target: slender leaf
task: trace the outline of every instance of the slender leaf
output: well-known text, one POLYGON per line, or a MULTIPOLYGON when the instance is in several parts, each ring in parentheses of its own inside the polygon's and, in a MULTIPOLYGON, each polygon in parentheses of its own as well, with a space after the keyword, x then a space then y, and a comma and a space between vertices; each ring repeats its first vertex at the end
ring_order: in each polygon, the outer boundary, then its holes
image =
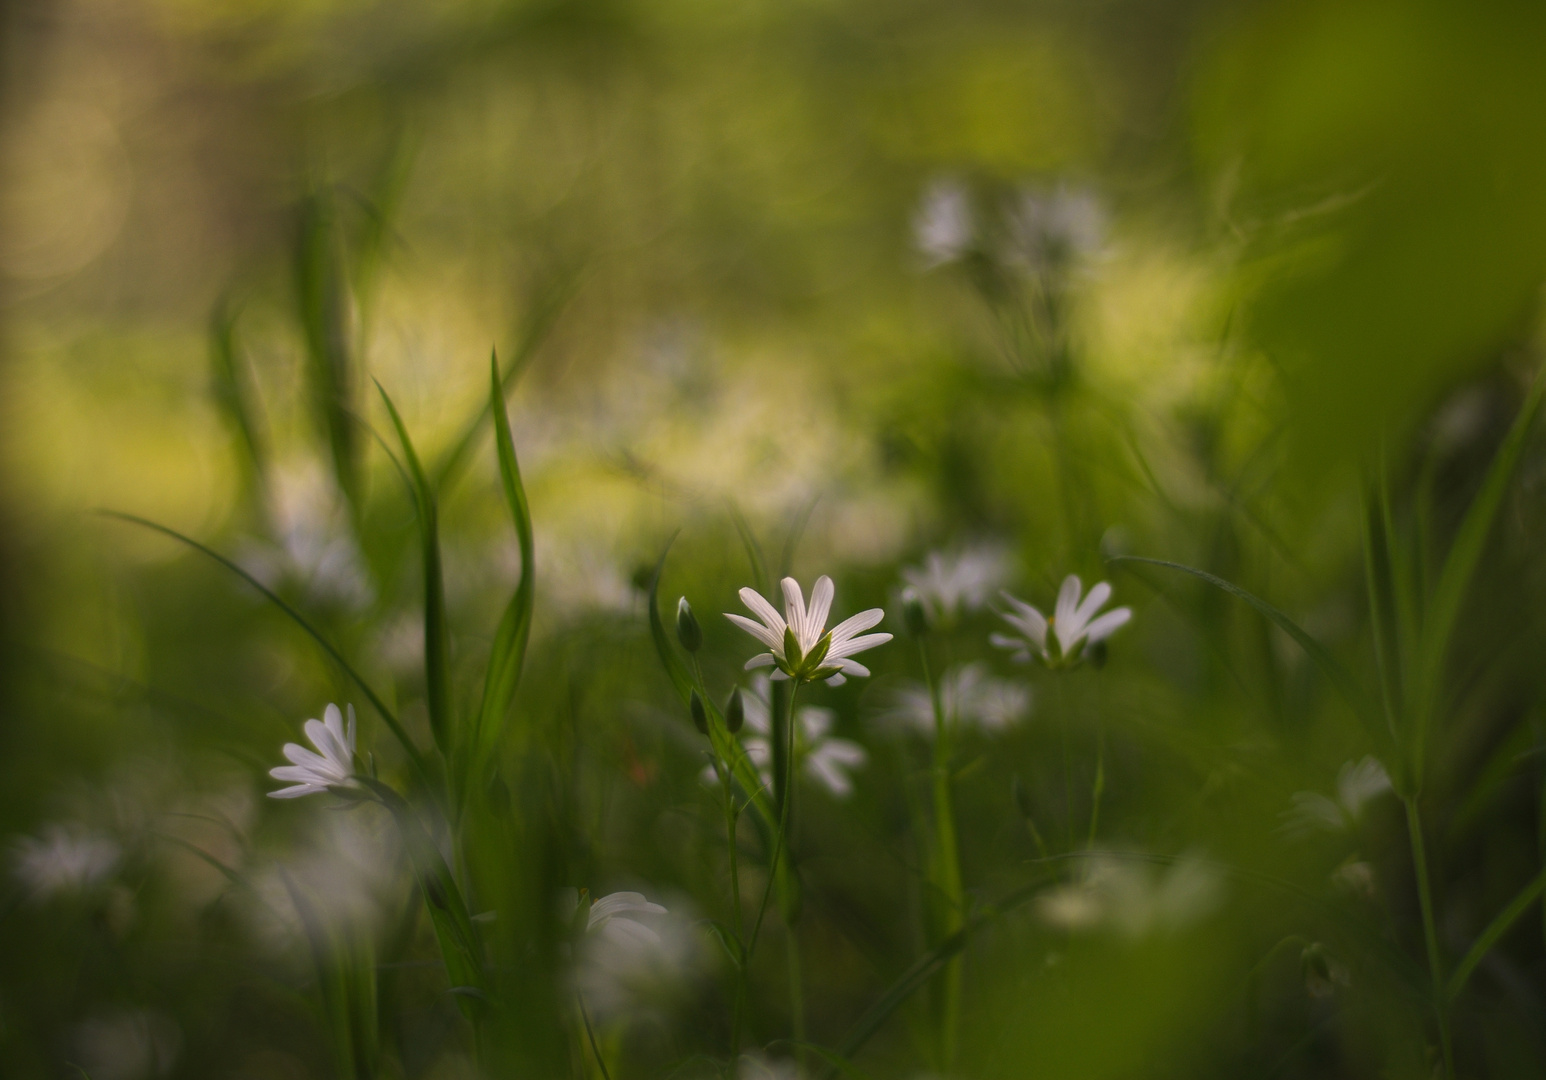
POLYGON ((1537 375, 1515 419, 1493 459, 1479 491, 1468 508, 1445 559, 1426 611, 1417 661, 1413 666, 1414 691, 1411 702, 1417 716, 1413 757, 1419 781, 1424 761, 1429 729, 1434 714, 1445 655, 1465 595, 1480 559, 1515 468, 1523 452, 1546 387, 1546 367, 1537 375))
POLYGON ((522 483, 504 399, 504 386, 495 356, 491 361, 490 408, 494 418, 496 446, 504 495, 511 513, 521 552, 521 580, 501 619, 493 645, 475 731, 475 757, 480 763, 492 752, 497 743, 519 684, 533 616, 536 573, 533 532, 528 504, 522 483))
POLYGON ((327 443, 340 489, 357 505, 359 490, 359 462, 353 403, 354 397, 350 301, 335 196, 324 186, 308 196, 302 206, 294 269, 298 313, 306 345, 308 380, 313 414, 327 443))
POLYGON ((1447 998, 1452 1001, 1460 994, 1470 976, 1485 957, 1513 925, 1546 889, 1546 869, 1542 869, 1492 921, 1468 951, 1450 977, 1446 990, 1447 998))
POLYGON ((771 576, 761 548, 748 522, 736 504, 732 501, 729 507, 732 520, 741 540, 755 585, 758 590, 772 590, 775 584, 771 576))
POLYGON ((331 642, 298 611, 236 563, 203 544, 170 528, 140 517, 116 511, 102 510, 101 515, 153 530, 178 541, 209 557, 245 581, 276 606, 311 637, 357 686, 370 702, 402 746, 422 781, 428 785, 429 775, 425 761, 398 719, 381 698, 331 642))
POLYGON ((378 382, 377 386, 395 427, 414 486, 420 533, 424 595, 424 635, 427 702, 431 729, 438 747, 447 760, 451 759, 456 738, 450 698, 447 632, 444 587, 438 533, 438 513, 435 495, 424 473, 406 428, 390 398, 378 382))
POLYGON ((1135 556, 1114 556, 1106 561, 1110 563, 1138 563, 1175 570, 1194 576, 1223 591, 1244 601, 1288 634, 1318 666, 1362 719, 1368 719, 1372 715, 1367 698, 1355 680, 1320 643, 1279 609, 1237 585, 1202 570, 1174 562, 1135 556))
POLYGON ((244 471, 256 486, 266 472, 267 448, 259 429, 251 387, 241 356, 237 334, 237 316, 228 298, 222 298, 213 311, 210 324, 210 349, 213 395, 217 407, 238 436, 245 451, 244 471))

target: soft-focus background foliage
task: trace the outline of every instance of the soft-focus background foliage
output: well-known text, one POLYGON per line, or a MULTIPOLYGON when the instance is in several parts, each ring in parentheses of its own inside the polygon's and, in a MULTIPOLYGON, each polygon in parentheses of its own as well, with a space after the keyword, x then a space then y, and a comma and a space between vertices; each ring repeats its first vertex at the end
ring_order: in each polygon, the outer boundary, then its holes
MULTIPOLYGON (((373 812, 265 800, 280 748, 330 701, 354 701, 384 775, 401 774, 400 754, 325 656, 240 580, 163 536, 92 513, 106 507, 163 522, 224 552, 312 616, 389 696, 426 746, 413 503, 376 436, 391 436, 372 378, 392 394, 427 461, 445 462, 470 430, 469 454, 444 475, 442 521, 457 700, 467 706, 519 567, 484 418, 490 350, 521 370, 510 412, 536 527, 538 615, 504 770, 515 808, 509 873, 602 893, 634 887, 670 908, 667 974, 640 991, 585 974, 616 1076, 708 1075, 725 1053, 730 982, 704 919, 726 917, 723 837, 697 736, 654 659, 640 587, 673 533, 661 600, 688 594, 704 622, 707 679, 727 693, 752 645, 720 617, 751 578, 737 517, 777 569, 838 580, 838 615, 895 602, 902 571, 935 550, 999 549, 1013 591, 1046 606, 1066 572, 1109 581, 1135 614, 1104 665, 1057 680, 988 648, 993 613, 971 613, 940 648, 1031 690, 1030 715, 958 747, 956 795, 967 893, 987 906, 1044 872, 1021 802, 1055 850, 1087 824, 1096 744, 1106 746, 1099 847, 1181 862, 1114 861, 1102 905, 1067 916, 1054 889, 984 929, 968 949, 960 1076, 1431 1076, 1436 1066, 1422 929, 1400 804, 1376 796, 1348 830, 1284 831, 1294 792, 1334 793, 1341 765, 1380 751, 1293 642, 1245 605, 1169 571, 1102 561, 1121 552, 1194 564, 1268 597, 1375 687, 1360 502, 1376 476, 1435 567, 1541 361, 1540 291, 1546 272, 1546 8, 1490 2, 844 2, 244 0, 16 0, 5 8, 0 189, 3 700, 0 704, 0 833, 7 846, 0 917, 0 1074, 294 1078, 333 1074, 287 873, 376 942, 385 1076, 473 1076, 469 1047, 385 825, 373 812), (1068 243, 1052 251, 1025 222, 1051 208, 1068 243), (948 228, 947 205, 969 208, 972 235, 948 228)), ((1422 789, 1441 948, 1450 966, 1543 865, 1544 442, 1528 443, 1457 626, 1422 789)), ((808 692, 869 755, 847 800, 808 784, 797 821, 810 1040, 833 1047, 923 948, 918 841, 907 804, 924 796, 925 744, 885 720, 919 660, 894 618, 870 679, 808 692)), ((1482 964, 1453 1009, 1460 1076, 1539 1076, 1546 1067, 1546 964, 1539 907, 1530 909, 1482 964)), ((921 1076, 933 1068, 926 993, 894 1015, 853 1058, 870 1076, 921 1076)), ((751 1038, 775 1063, 793 1056, 778 926, 754 973, 751 1038)))

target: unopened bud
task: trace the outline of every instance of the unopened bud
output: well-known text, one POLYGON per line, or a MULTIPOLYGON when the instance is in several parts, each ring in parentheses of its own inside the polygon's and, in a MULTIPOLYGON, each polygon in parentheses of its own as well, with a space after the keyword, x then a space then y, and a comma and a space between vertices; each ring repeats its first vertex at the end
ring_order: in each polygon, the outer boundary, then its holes
POLYGON ((1335 979, 1328 955, 1323 944, 1316 942, 1306 946, 1301 955, 1301 962, 1307 990, 1312 997, 1327 997, 1333 992, 1335 979))
POLYGON ((909 587, 902 591, 901 598, 904 624, 909 634, 916 637, 924 636, 930 629, 928 612, 921 598, 913 588, 909 587))
POLYGON ((697 691, 693 690, 690 697, 690 711, 694 725, 701 734, 708 735, 708 726, 706 710, 703 702, 697 691))
POLYGON ((727 730, 732 734, 736 733, 742 728, 745 718, 745 709, 743 697, 738 686, 732 692, 727 703, 725 714, 725 722, 727 730))
POLYGON ((684 595, 679 600, 676 619, 676 629, 679 642, 690 653, 696 653, 702 646, 702 629, 684 595))

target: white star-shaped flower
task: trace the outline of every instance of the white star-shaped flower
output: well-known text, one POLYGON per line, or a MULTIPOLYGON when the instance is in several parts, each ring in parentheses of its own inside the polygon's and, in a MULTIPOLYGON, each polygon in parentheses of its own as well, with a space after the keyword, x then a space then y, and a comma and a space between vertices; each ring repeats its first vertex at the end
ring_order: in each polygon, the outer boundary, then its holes
POLYGON ((1038 655, 1049 667, 1073 667, 1081 661, 1089 648, 1103 641, 1131 619, 1131 610, 1126 606, 1095 616, 1111 595, 1111 586, 1104 581, 1093 586, 1081 602, 1082 583, 1077 575, 1069 575, 1064 581, 1057 599, 1054 615, 1049 620, 1035 607, 1005 592, 1000 594, 1013 610, 1001 615, 1021 636, 994 634, 989 638, 995 646, 1014 650, 1015 661, 1025 662, 1038 655))
POLYGON ((866 677, 871 672, 851 658, 854 654, 890 641, 891 633, 861 634, 882 621, 885 611, 875 607, 853 616, 826 632, 825 626, 836 590, 830 578, 824 575, 814 585, 808 609, 797 580, 786 576, 781 583, 785 599, 785 612, 783 616, 761 595, 749 587, 739 590, 741 600, 762 622, 726 612, 726 617, 766 645, 770 651, 753 657, 745 666, 747 670, 774 665, 779 671, 773 678, 794 678, 802 682, 825 678, 829 685, 840 686, 848 676, 866 677))
POLYGON ((1336 800, 1317 792, 1297 792, 1292 796, 1293 808, 1283 814, 1285 831, 1296 836, 1305 836, 1318 830, 1333 832, 1343 831, 1356 824, 1361 817, 1366 803, 1392 789, 1391 780, 1383 765, 1371 755, 1358 762, 1346 762, 1339 771, 1336 800))
POLYGON ((961 611, 976 611, 986 604, 992 592, 1008 581, 1010 567, 1007 553, 1000 547, 980 546, 948 554, 929 552, 921 566, 903 568, 901 574, 903 579, 915 592, 934 618, 951 624, 961 611))
MULTIPOLYGON (((972 725, 984 732, 997 732, 1010 727, 1030 711, 1031 693, 1028 687, 993 677, 984 663, 970 663, 947 671, 939 683, 941 706, 948 723, 955 725, 972 725)), ((930 737, 936 735, 933 699, 926 684, 909 681, 901 684, 895 693, 891 707, 881 712, 876 719, 890 730, 912 730, 930 737)))
POLYGON ((610 894, 595 901, 590 907, 586 929, 587 934, 596 934, 619 948, 634 948, 646 945, 658 945, 661 941, 659 932, 634 917, 640 915, 664 915, 668 912, 664 906, 648 901, 642 893, 624 891, 610 894))
POLYGON ((303 727, 306 735, 319 752, 312 752, 294 743, 286 743, 282 753, 293 764, 272 769, 270 774, 274 779, 292 782, 293 786, 270 792, 269 796, 275 798, 294 798, 328 791, 335 787, 353 787, 356 722, 352 705, 348 706, 348 721, 346 727, 340 709, 334 704, 328 704, 322 721, 308 719, 303 727))

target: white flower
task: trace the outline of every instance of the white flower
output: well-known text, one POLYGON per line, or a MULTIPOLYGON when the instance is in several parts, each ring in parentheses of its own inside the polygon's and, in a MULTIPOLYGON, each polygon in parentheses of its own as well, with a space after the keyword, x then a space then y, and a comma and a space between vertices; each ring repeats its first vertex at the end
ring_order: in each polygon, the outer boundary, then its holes
POLYGON ((1074 882, 1046 890, 1037 897, 1037 912, 1050 924, 1069 931, 1109 928, 1134 939, 1156 931, 1184 929, 1214 911, 1222 897, 1222 883, 1218 871, 1194 854, 1181 857, 1166 869, 1157 869, 1141 861, 1097 853, 1082 860, 1082 871, 1074 882))
POLYGON ((1297 792, 1292 796, 1293 808, 1284 812, 1284 831, 1294 835, 1304 836, 1316 831, 1339 832, 1355 826, 1368 802, 1391 789, 1391 781, 1383 765, 1371 755, 1358 762, 1346 762, 1339 770, 1336 799, 1314 792, 1297 792))
POLYGON ((331 788, 354 786, 353 769, 356 735, 356 722, 352 705, 348 706, 348 722, 346 728, 339 707, 330 703, 324 712, 325 722, 310 718, 304 725, 305 734, 320 753, 314 753, 294 743, 286 743, 282 751, 292 765, 273 768, 269 773, 274 779, 293 782, 293 786, 268 793, 271 798, 294 798, 327 791, 331 788))
POLYGON ((257 540, 246 543, 237 558, 238 563, 267 587, 276 589, 289 580, 303 586, 313 602, 334 604, 350 610, 359 610, 373 603, 375 595, 368 568, 350 529, 347 510, 322 468, 314 462, 283 466, 273 471, 268 510, 272 541, 257 540))
POLYGON ((947 622, 953 621, 961 610, 976 611, 985 605, 991 593, 1008 581, 1009 561, 1004 549, 983 545, 948 555, 930 551, 921 566, 904 568, 901 575, 934 617, 947 622))
POLYGON ((44 827, 39 836, 19 838, 14 847, 13 873, 37 902, 61 896, 86 892, 109 876, 119 863, 122 853, 120 845, 109 837, 74 826, 55 823, 44 827))
MULTIPOLYGON (((802 707, 797 712, 795 755, 796 767, 802 768, 809 778, 821 784, 835 797, 842 798, 852 793, 853 785, 846 771, 861 767, 867 762, 867 751, 856 742, 826 735, 836 719, 832 710, 818 707, 802 707)), ((758 770, 765 785, 772 786, 770 681, 764 673, 752 677, 750 688, 743 695, 746 728, 756 733, 743 738, 743 746, 748 758, 758 770)), ((699 776, 706 785, 715 785, 720 781, 712 763, 699 776)))
POLYGON ((974 241, 974 225, 967 191, 957 180, 945 178, 934 181, 926 188, 912 222, 915 247, 925 256, 928 269, 963 257, 974 241))
POLYGON ((1082 660, 1087 649, 1103 641, 1131 619, 1131 610, 1126 606, 1095 616, 1111 595, 1111 587, 1106 581, 1094 585, 1081 603, 1082 583, 1077 575, 1069 575, 1062 584, 1057 600, 1054 615, 1049 619, 1033 606, 1005 592, 1000 594, 1013 608, 1013 612, 1001 613, 1003 618, 1020 633, 1020 637, 994 633, 990 639, 995 646, 1014 650, 1013 660, 1025 662, 1036 654, 1050 667, 1074 666, 1082 660))
POLYGON ((851 659, 854 654, 890 641, 891 633, 861 634, 884 619, 884 609, 872 608, 851 617, 829 631, 824 630, 835 592, 831 579, 823 574, 813 586, 810 608, 806 607, 801 588, 794 578, 786 577, 781 583, 785 599, 785 616, 781 616, 767 600, 751 588, 741 588, 740 599, 762 622, 727 612, 726 617, 766 645, 770 651, 753 657, 745 666, 747 670, 768 665, 779 668, 775 678, 795 678, 803 682, 823 677, 832 686, 842 685, 848 675, 863 677, 871 674, 867 668, 851 659))
POLYGON ((1105 216, 1098 199, 1090 191, 1061 183, 1053 190, 1025 187, 1006 215, 1009 238, 1009 258, 1036 273, 1064 266, 1075 259, 1095 254, 1102 245, 1105 228, 1105 216))
MULTIPOLYGON (((983 663, 970 663, 950 670, 941 678, 939 688, 942 709, 948 723, 958 726, 970 722, 985 732, 1001 731, 1026 716, 1031 704, 1030 689, 1015 682, 994 678, 983 663)), ((936 733, 933 703, 926 684, 908 681, 896 690, 892 707, 881 713, 878 719, 891 726, 910 728, 931 737, 936 733)))
POLYGON ((662 939, 657 931, 634 917, 641 914, 658 915, 668 914, 664 906, 648 901, 641 893, 624 891, 610 894, 597 900, 591 905, 587 921, 586 934, 593 933, 620 948, 632 948, 641 944, 658 945, 662 939))
POLYGON ((183 1041, 181 1029, 171 1017, 157 1011, 119 1009, 96 1014, 72 1026, 69 1035, 70 1051, 80 1074, 95 1080, 143 1080, 171 1075, 179 1057, 183 1041))

